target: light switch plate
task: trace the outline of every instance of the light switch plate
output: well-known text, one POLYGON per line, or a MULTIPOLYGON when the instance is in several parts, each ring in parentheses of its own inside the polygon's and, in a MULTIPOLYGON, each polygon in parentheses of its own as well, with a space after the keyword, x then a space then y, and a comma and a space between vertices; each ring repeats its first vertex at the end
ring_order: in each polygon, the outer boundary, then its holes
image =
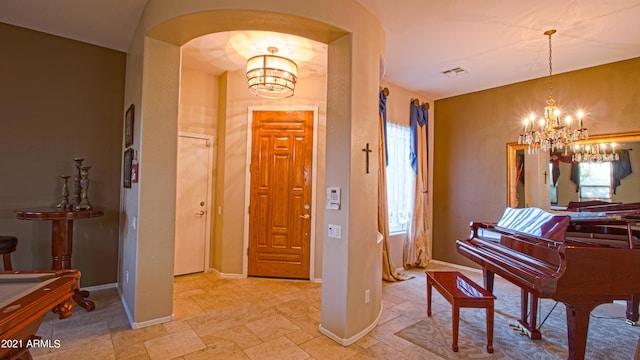
POLYGON ((339 225, 329 224, 328 227, 328 236, 332 238, 336 238, 339 239, 341 238, 341 228, 339 225))

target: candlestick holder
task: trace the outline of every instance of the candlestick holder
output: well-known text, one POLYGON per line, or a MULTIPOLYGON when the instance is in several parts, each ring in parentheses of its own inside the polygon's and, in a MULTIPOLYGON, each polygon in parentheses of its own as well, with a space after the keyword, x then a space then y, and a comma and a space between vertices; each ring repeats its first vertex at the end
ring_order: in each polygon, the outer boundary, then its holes
POLYGON ((77 207, 81 201, 81 171, 82 163, 84 159, 82 158, 74 158, 75 164, 75 169, 74 184, 73 195, 71 203, 77 207))
POLYGON ((89 201, 88 197, 89 179, 89 175, 88 173, 91 166, 82 166, 81 169, 81 177, 80 181, 81 187, 81 196, 80 194, 81 199, 79 203, 75 208, 77 210, 91 210, 92 206, 89 201))
POLYGON ((70 210, 72 206, 69 200, 68 179, 71 177, 67 175, 64 175, 60 176, 63 180, 62 188, 61 193, 61 201, 57 206, 57 208, 59 208, 63 210, 70 210))

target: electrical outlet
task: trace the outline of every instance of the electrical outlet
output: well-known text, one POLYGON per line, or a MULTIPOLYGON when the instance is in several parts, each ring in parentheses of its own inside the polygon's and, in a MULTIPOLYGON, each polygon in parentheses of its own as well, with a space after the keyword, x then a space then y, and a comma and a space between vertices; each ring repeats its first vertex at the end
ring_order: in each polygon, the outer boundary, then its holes
POLYGON ((366 289, 368 290, 365 290, 364 302, 367 303, 369 303, 370 299, 370 289, 366 289))

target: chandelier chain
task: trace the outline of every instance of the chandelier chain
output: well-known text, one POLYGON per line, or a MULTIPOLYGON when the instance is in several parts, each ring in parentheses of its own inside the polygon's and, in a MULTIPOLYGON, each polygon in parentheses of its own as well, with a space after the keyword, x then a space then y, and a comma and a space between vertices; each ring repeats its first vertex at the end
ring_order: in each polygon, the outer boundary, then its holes
POLYGON ((548 37, 549 37, 548 45, 549 49, 549 100, 552 100, 552 93, 553 89, 552 80, 552 48, 551 39, 552 33, 549 33, 548 37))

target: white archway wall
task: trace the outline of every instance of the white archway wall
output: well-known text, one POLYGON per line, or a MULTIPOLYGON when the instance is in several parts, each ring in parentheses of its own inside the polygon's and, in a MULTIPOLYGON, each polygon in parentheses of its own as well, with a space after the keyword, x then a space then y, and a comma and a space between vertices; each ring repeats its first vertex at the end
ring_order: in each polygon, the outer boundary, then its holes
POLYGON ((172 296, 173 233, 172 228, 175 209, 175 141, 177 133, 177 97, 179 70, 179 45, 192 38, 210 32, 232 30, 266 30, 290 33, 329 43, 329 58, 338 50, 351 56, 336 56, 329 66, 328 82, 327 133, 333 128, 345 128, 346 136, 337 137, 327 136, 327 148, 342 147, 351 155, 327 153, 327 169, 340 163, 341 173, 327 171, 325 185, 343 187, 343 209, 333 214, 326 214, 325 227, 329 221, 345 224, 342 239, 329 241, 324 236, 323 261, 331 258, 334 275, 323 274, 323 300, 336 299, 336 305, 322 310, 322 326, 340 339, 353 339, 374 322, 381 309, 380 255, 376 245, 376 216, 377 162, 375 155, 371 156, 370 174, 364 173, 364 154, 361 150, 367 142, 374 151, 377 143, 377 95, 379 83, 379 60, 384 48, 384 34, 378 21, 355 1, 329 1, 318 3, 287 1, 219 1, 214 4, 206 1, 196 1, 184 4, 166 0, 150 0, 129 52, 126 103, 142 104, 139 116, 142 126, 135 139, 140 146, 140 177, 138 202, 127 200, 123 210, 124 214, 140 213, 136 229, 122 230, 124 249, 136 248, 137 256, 133 259, 123 255, 122 272, 134 279, 135 289, 131 294, 120 276, 123 298, 133 326, 143 326, 167 320, 171 316, 172 296), (371 301, 364 305, 364 292, 367 288, 371 293, 371 301), (344 45, 346 32, 338 29, 348 29, 349 48, 344 45), (240 16, 232 17, 232 9, 240 9, 240 16), (142 94, 134 90, 142 86, 142 94), (146 34, 156 39, 144 38, 146 34), (338 89, 331 84, 340 84, 338 89))

